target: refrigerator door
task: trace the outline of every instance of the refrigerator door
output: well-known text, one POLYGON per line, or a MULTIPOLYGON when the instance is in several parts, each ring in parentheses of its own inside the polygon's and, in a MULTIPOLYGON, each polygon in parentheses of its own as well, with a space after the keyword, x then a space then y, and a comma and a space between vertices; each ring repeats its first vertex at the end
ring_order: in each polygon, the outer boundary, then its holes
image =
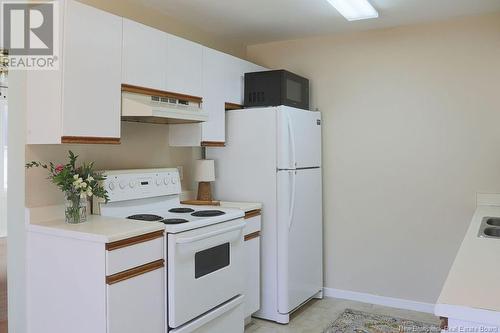
POLYGON ((300 168, 317 167, 321 166, 321 113, 309 111, 283 106, 277 108, 277 169, 293 169, 300 168))
POLYGON ((320 167, 311 169, 278 171, 278 199, 277 234, 278 254, 277 258, 278 276, 278 313, 287 314, 322 290, 323 285, 322 254, 322 192, 321 171, 320 167))

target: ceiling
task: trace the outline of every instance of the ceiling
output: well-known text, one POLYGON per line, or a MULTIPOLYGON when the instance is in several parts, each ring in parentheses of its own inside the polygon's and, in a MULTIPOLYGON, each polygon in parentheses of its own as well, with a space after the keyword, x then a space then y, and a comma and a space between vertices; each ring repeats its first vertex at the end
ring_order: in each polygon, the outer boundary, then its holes
POLYGON ((489 12, 500 11, 500 0, 370 0, 381 16, 377 19, 348 22, 325 0, 140 0, 146 6, 161 11, 180 20, 219 36, 238 40, 244 44, 252 44, 343 32, 365 30, 441 20, 461 16, 475 15, 489 12))

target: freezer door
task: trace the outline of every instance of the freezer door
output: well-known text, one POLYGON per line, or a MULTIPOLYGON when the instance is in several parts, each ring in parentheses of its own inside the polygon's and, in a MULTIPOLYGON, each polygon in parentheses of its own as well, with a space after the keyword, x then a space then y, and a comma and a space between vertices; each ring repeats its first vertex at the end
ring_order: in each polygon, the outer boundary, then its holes
POLYGON ((323 285, 322 254, 322 191, 321 168, 297 170, 278 171, 278 230, 277 234, 278 254, 278 313, 287 314, 320 291, 323 285))
POLYGON ((303 110, 289 107, 282 106, 277 109, 277 138, 277 169, 291 169, 313 167, 317 167, 321 166, 321 113, 303 110))

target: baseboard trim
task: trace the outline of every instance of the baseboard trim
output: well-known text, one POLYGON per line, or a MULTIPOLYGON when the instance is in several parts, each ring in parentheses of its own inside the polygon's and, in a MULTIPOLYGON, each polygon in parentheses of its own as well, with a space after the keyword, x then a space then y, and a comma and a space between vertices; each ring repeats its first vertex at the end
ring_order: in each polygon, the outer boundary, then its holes
POLYGON ((421 312, 430 313, 434 314, 434 304, 402 299, 357 292, 332 288, 328 288, 324 287, 324 296, 334 298, 349 300, 378 305, 421 312))

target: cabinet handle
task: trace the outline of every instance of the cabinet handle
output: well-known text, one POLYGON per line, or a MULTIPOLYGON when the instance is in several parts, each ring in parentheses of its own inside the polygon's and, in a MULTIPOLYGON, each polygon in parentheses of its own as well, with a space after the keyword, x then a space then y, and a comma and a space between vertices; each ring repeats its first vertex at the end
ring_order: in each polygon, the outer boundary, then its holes
POLYGON ((256 232, 251 233, 244 236, 244 241, 248 241, 253 239, 256 238, 260 237, 260 231, 256 231, 256 232))
POLYGON ((154 232, 150 233, 129 238, 109 243, 106 244, 106 250, 111 251, 130 246, 160 238, 164 236, 164 230, 154 232))
POLYGON ((253 210, 246 212, 245 213, 244 219, 248 219, 253 217, 260 216, 261 214, 261 210, 259 209, 255 209, 257 210, 253 210))
POLYGON ((137 267, 121 272, 111 275, 106 277, 106 284, 110 285, 130 279, 147 273, 164 267, 165 264, 164 259, 162 259, 137 267))

